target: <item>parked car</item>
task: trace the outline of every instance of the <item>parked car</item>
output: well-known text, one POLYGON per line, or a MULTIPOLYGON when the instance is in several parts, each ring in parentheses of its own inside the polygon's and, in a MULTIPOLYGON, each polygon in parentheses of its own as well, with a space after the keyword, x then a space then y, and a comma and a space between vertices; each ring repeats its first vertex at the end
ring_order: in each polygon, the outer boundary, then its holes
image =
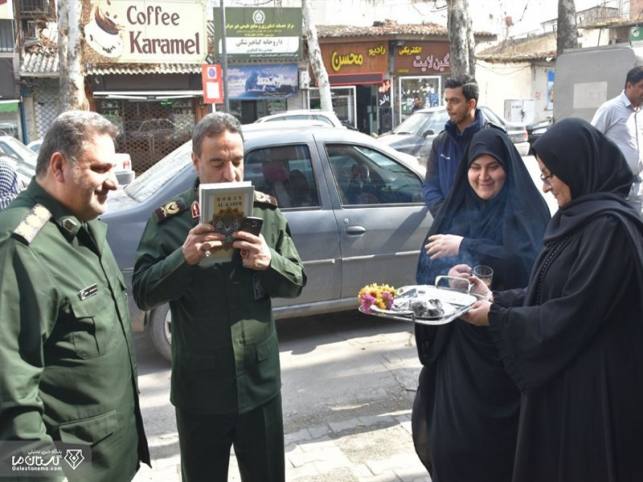
POLYGON ((35 153, 38 154, 39 151, 41 147, 43 141, 43 137, 33 141, 28 144, 27 143, 27 147, 35 153))
MULTIPOLYGON (((419 249, 432 221, 422 197, 423 168, 415 161, 408 165, 398 153, 369 136, 345 129, 308 127, 274 129, 269 126, 255 124, 244 126, 245 150, 245 179, 251 181, 256 189, 276 196, 289 225, 308 277, 308 284, 299 298, 274 300, 273 309, 276 318, 311 315, 357 308, 357 290, 370 282, 385 282, 395 286, 413 284, 419 249)), ((169 154, 125 188, 110 195, 107 212, 101 218, 109 225, 108 240, 130 289, 136 248, 146 223, 153 211, 178 194, 194 185, 195 175, 191 160, 191 143, 188 142, 169 154)), ((134 304, 130 295, 130 309, 136 330, 148 325, 154 345, 166 358, 170 357, 170 313, 167 305, 160 306, 148 313, 141 312, 134 304)))
POLYGON ((532 124, 527 125, 526 128, 528 136, 529 148, 529 155, 533 154, 533 145, 536 140, 546 132, 549 127, 553 124, 553 120, 551 116, 546 119, 532 124))
MULTIPOLYGON (((417 110, 390 133, 378 137, 382 142, 399 151, 416 156, 422 164, 426 164, 431 148, 433 140, 443 129, 448 119, 448 115, 444 106, 417 110)), ((507 133, 521 155, 528 155, 529 145, 527 141, 527 131, 522 124, 510 123, 486 106, 480 106, 483 115, 491 122, 505 129, 507 133)))
POLYGON ((355 130, 355 127, 347 123, 341 121, 333 111, 324 111, 316 109, 303 109, 301 110, 292 110, 261 117, 254 122, 257 123, 290 120, 315 120, 323 122, 329 126, 348 128, 355 130))
POLYGON ((125 186, 131 183, 135 178, 135 173, 132 169, 132 163, 130 155, 127 153, 116 153, 116 156, 114 160, 114 171, 117 179, 120 186, 125 186))
POLYGON ((21 142, 13 137, 12 136, 2 135, 0 138, 0 155, 4 155, 13 158, 16 162, 16 168, 19 174, 30 180, 35 175, 36 163, 37 158, 36 154, 21 142))

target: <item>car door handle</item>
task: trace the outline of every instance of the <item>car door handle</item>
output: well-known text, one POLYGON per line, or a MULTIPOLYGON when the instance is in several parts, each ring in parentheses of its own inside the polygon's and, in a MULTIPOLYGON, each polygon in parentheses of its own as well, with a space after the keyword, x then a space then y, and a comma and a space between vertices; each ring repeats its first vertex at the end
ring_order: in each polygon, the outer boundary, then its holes
POLYGON ((362 226, 348 226, 346 229, 346 234, 351 235, 362 235, 366 232, 366 228, 362 226))

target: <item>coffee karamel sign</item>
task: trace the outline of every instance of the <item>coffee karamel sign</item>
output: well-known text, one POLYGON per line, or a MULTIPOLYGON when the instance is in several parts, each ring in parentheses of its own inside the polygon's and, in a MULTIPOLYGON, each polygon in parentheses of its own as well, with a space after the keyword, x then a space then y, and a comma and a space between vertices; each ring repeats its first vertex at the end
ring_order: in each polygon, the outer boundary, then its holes
POLYGON ((207 55, 207 34, 205 1, 183 0, 162 0, 152 1, 122 0, 98 0, 83 3, 82 22, 84 28, 85 38, 84 61, 90 63, 201 63, 207 55))

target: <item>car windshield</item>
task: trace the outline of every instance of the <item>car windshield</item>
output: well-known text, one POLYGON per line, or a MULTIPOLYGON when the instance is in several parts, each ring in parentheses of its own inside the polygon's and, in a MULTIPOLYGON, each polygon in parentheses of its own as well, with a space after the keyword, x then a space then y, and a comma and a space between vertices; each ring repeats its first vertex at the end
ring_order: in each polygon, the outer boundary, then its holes
POLYGON ((176 176, 177 173, 191 163, 191 142, 187 142, 175 150, 159 161, 138 177, 124 189, 127 195, 137 201, 142 202, 158 191, 163 186, 176 176))
POLYGON ((395 134, 412 134, 420 136, 430 129, 437 133, 443 130, 448 118, 445 110, 441 109, 427 112, 416 112, 409 117, 398 126, 393 132, 395 134))

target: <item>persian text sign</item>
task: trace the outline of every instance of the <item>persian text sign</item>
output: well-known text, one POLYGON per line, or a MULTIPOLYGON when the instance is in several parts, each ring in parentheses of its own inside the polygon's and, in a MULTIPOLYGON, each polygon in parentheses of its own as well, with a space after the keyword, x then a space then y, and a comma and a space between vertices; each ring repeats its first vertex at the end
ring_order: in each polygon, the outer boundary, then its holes
POLYGON ((322 58, 329 73, 334 74, 367 73, 366 72, 388 72, 388 47, 386 42, 356 42, 348 44, 325 44, 321 45, 322 58))
MULTIPOLYGON (((301 8, 259 8, 231 7, 225 9, 226 25, 226 53, 232 61, 246 61, 252 59, 285 59, 294 60, 299 58, 301 44, 302 26, 301 8)), ((222 33, 221 8, 214 8, 215 30, 215 57, 220 58, 222 47, 222 33)))
POLYGON ((204 2, 189 0, 138 1, 134 0, 99 0, 83 3, 82 21, 85 32, 85 61, 91 63, 201 63, 207 55, 206 48, 207 37, 204 2))
POLYGON ((449 50, 449 46, 447 42, 443 42, 407 41, 406 45, 397 47, 395 51, 395 72, 399 74, 450 74, 449 50))

